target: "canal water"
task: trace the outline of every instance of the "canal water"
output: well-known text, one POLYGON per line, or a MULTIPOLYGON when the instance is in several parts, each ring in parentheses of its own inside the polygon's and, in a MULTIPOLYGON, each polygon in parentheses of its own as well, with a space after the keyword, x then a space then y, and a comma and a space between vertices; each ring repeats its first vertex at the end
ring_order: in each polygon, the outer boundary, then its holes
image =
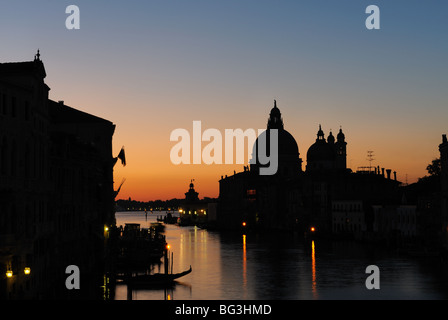
MULTIPOLYGON (((385 249, 348 241, 329 242, 318 239, 309 242, 292 235, 266 234, 231 234, 209 231, 195 227, 180 227, 176 225, 166 225, 165 233, 173 258, 173 273, 186 271, 191 265, 193 272, 177 280, 177 284, 171 289, 150 290, 146 289, 130 290, 123 284, 116 284, 115 300, 162 300, 166 299, 183 300, 261 300, 342 299, 448 299, 448 265, 435 258, 416 258, 385 249), (368 265, 377 265, 380 271, 379 278, 380 289, 367 290, 365 283, 370 274, 365 273, 368 265)), ((141 227, 147 227, 165 212, 148 213, 145 217, 145 212, 116 212, 117 226, 127 223, 140 223, 141 227)), ((155 272, 163 272, 164 267, 155 265, 155 272)))

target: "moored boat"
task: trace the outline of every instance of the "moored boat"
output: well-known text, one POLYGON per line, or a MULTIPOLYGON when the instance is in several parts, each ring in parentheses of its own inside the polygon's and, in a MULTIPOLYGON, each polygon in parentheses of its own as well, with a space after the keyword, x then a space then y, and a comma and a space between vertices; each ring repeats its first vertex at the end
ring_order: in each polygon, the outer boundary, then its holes
POLYGON ((178 273, 173 274, 159 273, 148 275, 137 275, 129 277, 125 281, 127 285, 134 286, 152 286, 169 285, 173 284, 175 280, 188 274, 192 272, 191 265, 190 268, 184 272, 178 273))

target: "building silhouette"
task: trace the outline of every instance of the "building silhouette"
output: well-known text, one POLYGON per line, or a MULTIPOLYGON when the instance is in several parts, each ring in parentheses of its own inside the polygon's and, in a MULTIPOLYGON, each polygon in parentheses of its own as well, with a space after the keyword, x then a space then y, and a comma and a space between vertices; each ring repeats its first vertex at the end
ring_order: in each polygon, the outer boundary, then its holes
POLYGON ((441 226, 440 231, 442 235, 445 248, 448 250, 448 142, 446 134, 442 134, 442 142, 439 146, 440 158, 441 171, 440 175, 441 187, 441 226))
POLYGON ((89 298, 98 296, 100 286, 98 282, 104 272, 106 252, 104 248, 107 237, 107 226, 114 224, 114 203, 112 141, 115 125, 108 121, 66 106, 63 102, 56 102, 49 99, 50 88, 45 84, 46 72, 38 51, 33 61, 0 64, 0 299, 53 298, 89 298), (83 281, 81 290, 67 290, 65 286, 66 275, 65 270, 68 265, 78 265, 83 281))
MULTIPOLYGON (((306 169, 302 171, 302 163, 297 143, 293 136, 285 130, 281 113, 274 100, 274 106, 270 112, 266 130, 263 134, 269 137, 271 129, 278 129, 278 171, 273 175, 259 175, 259 169, 262 165, 254 152, 250 166, 244 167, 244 171, 220 178, 219 185, 218 219, 220 227, 228 229, 240 229, 244 223, 246 229, 251 228, 273 230, 295 230, 306 235, 312 233, 324 236, 346 234, 372 237, 374 230, 374 218, 373 205, 382 206, 396 203, 400 183, 396 178, 396 173, 391 178, 391 169, 377 168, 371 172, 362 170, 354 172, 347 166, 347 142, 341 127, 335 139, 331 131, 326 139, 320 124, 315 143, 310 146, 306 154, 307 162, 306 169), (356 215, 355 219, 347 217, 349 211, 351 216, 356 215)), ((254 145, 254 150, 258 150, 259 138, 254 145)), ((268 141, 265 149, 270 150, 268 141)))
POLYGON ((179 219, 180 218, 179 225, 202 225, 206 223, 208 219, 208 201, 199 199, 199 193, 195 190, 193 181, 195 180, 193 178, 189 184, 189 188, 185 195, 185 199, 181 202, 179 219))

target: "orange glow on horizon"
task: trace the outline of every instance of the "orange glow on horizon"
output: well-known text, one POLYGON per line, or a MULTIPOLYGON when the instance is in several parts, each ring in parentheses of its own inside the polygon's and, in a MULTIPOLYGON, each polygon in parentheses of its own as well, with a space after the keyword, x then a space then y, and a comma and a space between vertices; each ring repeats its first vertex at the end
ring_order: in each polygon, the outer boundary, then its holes
MULTIPOLYGON (((164 162, 158 161, 152 161, 141 152, 141 157, 147 161, 138 160, 139 154, 133 154, 130 148, 126 147, 127 166, 122 168, 120 163, 115 164, 114 172, 115 190, 124 177, 126 180, 117 198, 118 199, 126 199, 131 198, 138 201, 169 200, 174 198, 183 199, 187 191, 191 179, 195 179, 195 188, 201 199, 205 197, 216 198, 219 194, 219 181, 222 176, 231 175, 235 172, 240 172, 244 170, 242 164, 234 165, 207 165, 203 164, 199 165, 174 165, 168 160, 164 162)), ((407 182, 410 184, 415 182, 421 177, 427 175, 426 167, 438 154, 433 154, 432 156, 424 157, 420 159, 416 159, 412 162, 408 163, 400 159, 395 159, 389 162, 389 165, 384 167, 397 171, 397 179, 404 184, 407 182)), ((355 172, 358 166, 366 166, 369 164, 352 161, 352 170, 355 172)), ((355 158, 351 153, 347 158, 347 166, 350 167, 350 162, 349 157, 355 158)), ((306 170, 306 161, 302 165, 302 170, 306 170)), ((364 159, 366 155, 362 154, 358 158, 364 159)), ((165 152, 169 154, 169 148, 165 152)), ((118 147, 114 150, 119 150, 118 147)), ((378 165, 374 163, 373 166, 378 165)))
MULTIPOLYGON (((183 199, 191 179, 195 179, 195 188, 201 199, 205 197, 216 198, 219 194, 219 180, 224 176, 244 171, 243 167, 249 163, 241 164, 186 164, 174 165, 170 159, 170 150, 177 142, 170 141, 170 133, 177 128, 184 128, 191 132, 194 116, 180 113, 179 117, 185 117, 182 122, 177 118, 168 126, 163 122, 154 121, 147 125, 138 125, 117 115, 108 115, 106 119, 116 119, 117 128, 113 138, 113 156, 116 157, 122 146, 125 145, 127 166, 122 168, 120 161, 114 166, 115 190, 123 179, 127 179, 116 199, 131 199, 139 201, 167 200, 175 198, 183 199)), ((358 167, 370 165, 366 159, 367 150, 374 150, 375 160, 371 166, 390 169, 397 172, 397 179, 403 183, 413 183, 427 174, 426 167, 433 159, 439 157, 438 146, 441 142, 441 134, 436 129, 430 134, 431 140, 427 142, 427 136, 408 138, 409 131, 395 127, 378 131, 377 127, 368 128, 352 121, 344 122, 343 128, 347 143, 347 167, 355 171, 358 167), (419 152, 414 148, 419 145, 419 152)), ((281 104, 279 107, 285 120, 285 127, 295 138, 299 147, 300 156, 303 161, 301 170, 306 171, 306 152, 315 141, 316 125, 306 123, 300 119, 295 119, 290 110, 283 111, 281 104)), ((202 119, 203 129, 215 127, 223 133, 225 128, 262 128, 266 126, 265 119, 269 112, 269 106, 258 115, 235 123, 216 114, 214 118, 199 117, 195 119, 202 119)), ((330 131, 330 124, 322 125, 326 137, 330 131)), ((202 142, 203 149, 209 142, 202 142)), ((170 106, 162 106, 163 111, 170 106)), ((136 117, 145 119, 144 115, 136 117)), ((325 123, 334 121, 328 119, 325 123)), ((333 129, 333 134, 338 131, 333 129)))

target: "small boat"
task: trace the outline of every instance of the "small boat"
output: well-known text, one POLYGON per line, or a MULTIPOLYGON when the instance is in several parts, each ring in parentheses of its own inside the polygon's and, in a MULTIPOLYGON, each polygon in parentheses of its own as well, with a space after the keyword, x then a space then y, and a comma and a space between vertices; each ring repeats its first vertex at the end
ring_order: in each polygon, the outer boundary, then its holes
POLYGON ((165 226, 160 222, 154 222, 150 224, 150 227, 156 231, 159 232, 163 232, 165 230, 165 226))
POLYGON ((171 274, 160 273, 149 275, 137 275, 127 278, 125 281, 128 285, 133 286, 153 286, 168 285, 172 285, 175 280, 188 274, 192 272, 192 268, 191 267, 187 270, 181 273, 171 274))

